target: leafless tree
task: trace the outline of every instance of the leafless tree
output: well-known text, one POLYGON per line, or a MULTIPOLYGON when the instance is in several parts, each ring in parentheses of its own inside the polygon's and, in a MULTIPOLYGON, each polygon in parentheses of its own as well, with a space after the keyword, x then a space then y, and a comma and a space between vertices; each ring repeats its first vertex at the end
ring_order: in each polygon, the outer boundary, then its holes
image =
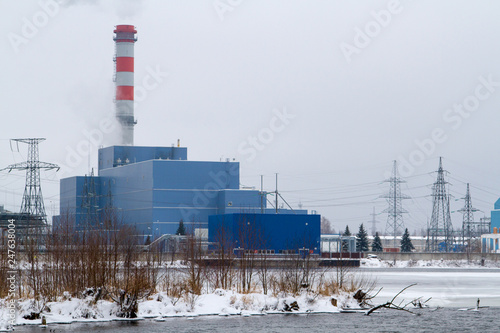
POLYGON ((190 293, 198 295, 201 294, 205 279, 206 275, 206 266, 203 257, 204 251, 201 237, 196 237, 194 230, 189 230, 186 236, 185 251, 185 262, 187 266, 187 271, 186 286, 190 293))
POLYGON ((255 272, 257 257, 261 248, 260 240, 261 230, 256 224, 255 219, 250 219, 247 217, 242 217, 238 223, 239 259, 238 257, 239 268, 238 266, 240 285, 241 286, 240 291, 246 293, 250 291, 252 287, 252 282, 255 272))
POLYGON ((335 232, 334 228, 332 227, 331 223, 327 217, 321 216, 321 233, 324 234, 334 234, 335 232))
MULTIPOLYGON (((5 281, 2 283, 0 283, 0 298, 4 298, 8 296, 9 287, 8 283, 4 283, 6 282, 8 277, 7 273, 10 269, 8 263, 8 242, 7 233, 3 233, 4 230, 0 229, 0 281, 5 281)), ((15 258, 15 256, 12 257, 15 258)))
POLYGON ((231 233, 225 225, 222 222, 216 229, 216 233, 214 238, 217 248, 215 251, 216 255, 216 261, 214 265, 210 270, 211 274, 211 281, 214 288, 230 289, 233 281, 233 251, 235 247, 235 244, 231 233))
POLYGON ((319 271, 315 269, 318 265, 318 256, 313 254, 315 245, 309 233, 295 236, 291 246, 287 246, 288 250, 283 253, 283 260, 280 261, 280 265, 275 274, 271 276, 270 284, 273 294, 277 294, 283 292, 295 295, 304 290, 310 290, 315 284, 319 271))
POLYGON ((267 296, 269 286, 270 274, 270 265, 269 258, 271 254, 271 250, 267 246, 268 242, 266 234, 264 230, 260 229, 260 232, 257 233, 259 247, 260 249, 258 256, 259 263, 257 271, 262 288, 263 293, 267 296))

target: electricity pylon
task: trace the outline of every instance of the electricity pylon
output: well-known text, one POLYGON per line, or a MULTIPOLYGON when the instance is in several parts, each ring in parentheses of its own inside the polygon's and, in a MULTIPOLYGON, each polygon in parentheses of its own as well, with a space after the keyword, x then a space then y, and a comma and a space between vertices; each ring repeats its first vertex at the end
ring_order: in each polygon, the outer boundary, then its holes
POLYGON ((393 236, 393 247, 397 249, 397 236, 402 235, 404 228, 403 214, 408 212, 402 208, 402 200, 411 198, 409 196, 402 193, 400 184, 406 182, 399 177, 397 166, 397 161, 394 161, 392 174, 390 178, 383 182, 390 182, 390 188, 389 193, 381 196, 381 198, 386 198, 388 203, 388 208, 381 212, 389 214, 388 215, 385 234, 393 236))
POLYGON ((373 213, 369 215, 371 215, 373 219, 367 222, 371 223, 371 232, 372 236, 375 236, 376 232, 376 224, 380 222, 376 220, 376 218, 375 207, 373 207, 373 213))
POLYGON ((82 201, 81 206, 83 221, 79 220, 79 227, 83 226, 86 229, 90 229, 98 227, 97 223, 98 221, 98 196, 96 191, 95 178, 93 168, 89 176, 86 175, 84 179, 84 184, 82 190, 82 201))
POLYGON ((27 138, 23 139, 11 139, 18 144, 19 142, 29 144, 27 161, 10 165, 2 170, 9 170, 10 173, 13 170, 26 170, 26 182, 20 211, 21 215, 21 221, 16 221, 17 225, 21 228, 26 230, 24 234, 28 235, 34 231, 38 231, 47 226, 47 219, 42 194, 40 178, 40 169, 48 170, 55 169, 59 170, 59 166, 55 164, 43 162, 39 161, 39 151, 38 146, 39 142, 44 141, 44 138, 27 138))
POLYGON ((450 207, 449 203, 450 199, 446 189, 446 185, 447 183, 444 178, 444 172, 442 165, 442 157, 440 157, 437 179, 432 188, 433 190, 432 196, 433 198, 433 209, 431 218, 431 222, 429 230, 429 251, 434 252, 440 251, 439 244, 442 240, 444 245, 441 249, 445 252, 451 252, 453 241, 453 227, 451 221, 450 207))
POLYGON ((469 185, 469 183, 467 183, 466 195, 464 199, 465 203, 464 207, 457 211, 463 213, 463 217, 462 234, 465 239, 469 239, 473 237, 477 237, 477 233, 476 226, 477 223, 474 222, 474 212, 476 212, 479 210, 472 206, 469 185))

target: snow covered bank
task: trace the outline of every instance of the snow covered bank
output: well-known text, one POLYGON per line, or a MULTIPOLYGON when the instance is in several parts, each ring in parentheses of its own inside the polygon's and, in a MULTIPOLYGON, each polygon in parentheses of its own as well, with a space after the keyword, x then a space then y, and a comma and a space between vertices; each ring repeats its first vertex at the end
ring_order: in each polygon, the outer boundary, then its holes
MULTIPOLYGON (((199 295, 187 294, 179 299, 170 298, 166 293, 158 293, 139 303, 138 320, 149 318, 156 318, 160 321, 162 318, 177 317, 210 316, 226 316, 235 315, 250 316, 293 312, 298 314, 305 313, 339 313, 342 308, 357 308, 358 304, 351 295, 345 294, 333 297, 337 300, 337 306, 332 305, 332 298, 311 293, 305 291, 297 297, 283 295, 275 297, 259 293, 241 294, 235 292, 218 289, 214 293, 199 295), (290 310, 295 302, 299 309, 290 310)), ((119 308, 115 303, 101 299, 94 304, 91 297, 84 299, 62 297, 56 302, 48 302, 40 316, 45 316, 47 324, 83 322, 97 322, 123 320, 117 316, 119 308)), ((23 300, 18 303, 17 320, 17 325, 41 325, 41 319, 30 320, 23 318, 32 312, 32 300, 23 300)), ((8 312, 5 306, 5 300, 0 300, 0 330, 7 330, 7 324, 8 312)))

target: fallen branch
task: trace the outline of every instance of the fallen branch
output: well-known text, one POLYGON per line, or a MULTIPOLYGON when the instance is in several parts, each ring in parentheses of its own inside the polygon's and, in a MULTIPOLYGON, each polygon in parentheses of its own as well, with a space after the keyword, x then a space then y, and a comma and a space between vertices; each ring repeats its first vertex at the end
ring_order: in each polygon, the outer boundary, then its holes
POLYGON ((366 298, 365 296, 365 300, 368 301, 374 299, 380 292, 383 288, 381 287, 374 295, 369 295, 368 297, 368 294, 366 298))
POLYGON ((402 306, 400 305, 404 302, 402 300, 398 305, 394 304, 394 302, 398 296, 402 293, 407 289, 415 285, 416 285, 416 283, 408 286, 404 288, 400 291, 389 301, 383 304, 378 305, 372 308, 365 313, 365 315, 369 315, 375 311, 382 308, 392 309, 396 310, 403 311, 416 315, 421 315, 413 312, 405 308, 410 304, 416 300, 414 300, 402 306))
POLYGON ((424 301, 420 300, 422 299, 422 296, 411 301, 411 303, 414 307, 418 308, 422 308, 428 305, 425 304, 433 297, 431 297, 424 301))

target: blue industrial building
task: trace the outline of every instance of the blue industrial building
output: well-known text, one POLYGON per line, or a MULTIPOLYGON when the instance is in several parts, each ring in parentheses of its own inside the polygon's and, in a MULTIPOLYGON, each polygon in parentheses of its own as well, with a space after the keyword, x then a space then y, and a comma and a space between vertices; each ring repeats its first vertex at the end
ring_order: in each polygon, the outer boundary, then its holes
MULTIPOLYGON (((53 220, 56 227, 61 220, 61 215, 67 214, 72 216, 77 230, 85 227, 90 214, 97 214, 108 206, 115 208, 124 223, 135 226, 139 236, 155 239, 161 235, 175 233, 182 219, 188 230, 196 228, 208 228, 209 217, 214 215, 226 217, 236 213, 259 214, 263 213, 267 216, 276 210, 266 208, 266 197, 258 190, 240 190, 239 163, 233 161, 213 162, 187 160, 187 147, 158 147, 112 146, 99 149, 98 156, 98 176, 80 176, 65 178, 60 181, 60 216, 55 216, 53 220)), ((288 232, 297 219, 303 219, 308 223, 313 222, 305 210, 295 211, 296 216, 285 214, 293 211, 280 209, 280 217, 257 218, 258 221, 273 223, 273 226, 265 227, 273 237, 281 237, 284 231, 288 232), (284 222, 287 217, 291 221, 289 225, 284 222)), ((319 215, 313 218, 319 220, 319 215)), ((320 229, 318 225, 318 238, 320 229)))
POLYGON ((242 250, 259 251, 265 250, 273 254, 280 254, 287 253, 291 250, 294 254, 301 250, 311 253, 319 254, 320 250, 320 215, 294 214, 267 214, 245 213, 230 213, 225 214, 210 216, 208 225, 209 235, 209 242, 216 244, 223 242, 230 248, 237 248, 242 250))
POLYGON ((494 228, 497 228, 497 230, 500 230, 500 199, 499 199, 495 202, 494 206, 494 210, 491 211, 491 228, 490 232, 493 233, 494 228))

